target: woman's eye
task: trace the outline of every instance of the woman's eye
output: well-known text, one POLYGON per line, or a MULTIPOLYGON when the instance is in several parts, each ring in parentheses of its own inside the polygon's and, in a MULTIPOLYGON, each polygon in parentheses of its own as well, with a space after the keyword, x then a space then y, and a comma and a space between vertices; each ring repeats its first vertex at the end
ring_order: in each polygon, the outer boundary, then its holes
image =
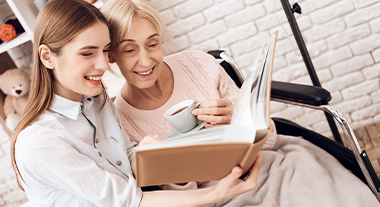
POLYGON ((90 56, 94 53, 83 53, 82 56, 88 57, 86 56, 90 56))
POLYGON ((150 47, 154 47, 158 45, 157 43, 156 44, 152 44, 148 46, 150 47))
POLYGON ((134 51, 134 49, 130 49, 132 50, 125 50, 125 52, 130 53, 134 51))
POLYGON ((110 52, 109 48, 108 50, 103 50, 104 53, 106 53, 110 52))

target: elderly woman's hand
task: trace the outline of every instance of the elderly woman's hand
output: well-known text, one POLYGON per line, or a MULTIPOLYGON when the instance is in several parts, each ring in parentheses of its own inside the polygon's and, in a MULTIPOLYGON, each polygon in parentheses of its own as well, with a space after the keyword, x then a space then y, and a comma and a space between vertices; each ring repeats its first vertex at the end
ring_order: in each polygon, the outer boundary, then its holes
POLYGON ((194 109, 192 113, 197 116, 199 120, 206 121, 209 123, 205 125, 205 128, 208 128, 221 125, 230 124, 233 111, 234 108, 232 103, 229 99, 225 98, 221 99, 216 99, 205 102, 204 102, 196 109, 194 109))
POLYGON ((156 135, 147 135, 149 136, 145 136, 141 141, 139 144, 137 149, 141 147, 142 146, 153 143, 163 140, 160 136, 156 135))
POLYGON ((215 199, 214 202, 218 202, 235 197, 241 194, 258 188, 258 179, 262 161, 262 154, 261 151, 258 155, 256 160, 251 168, 247 177, 243 180, 239 178, 242 174, 242 170, 239 166, 235 167, 229 175, 220 180, 216 186, 211 187, 210 197, 215 199))

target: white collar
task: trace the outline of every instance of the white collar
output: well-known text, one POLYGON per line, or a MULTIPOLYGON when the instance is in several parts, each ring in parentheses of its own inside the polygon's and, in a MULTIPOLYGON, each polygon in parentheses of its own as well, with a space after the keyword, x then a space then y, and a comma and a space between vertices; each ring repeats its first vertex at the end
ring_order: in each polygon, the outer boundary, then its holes
POLYGON ((77 120, 78 116, 81 111, 81 109, 82 103, 80 102, 72 101, 55 94, 52 102, 49 108, 49 109, 66 117, 75 120, 77 120))

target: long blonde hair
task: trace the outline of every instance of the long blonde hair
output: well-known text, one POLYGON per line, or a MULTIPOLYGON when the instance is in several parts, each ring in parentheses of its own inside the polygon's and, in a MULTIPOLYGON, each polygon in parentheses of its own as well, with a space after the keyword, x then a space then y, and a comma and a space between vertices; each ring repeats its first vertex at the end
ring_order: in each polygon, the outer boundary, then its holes
POLYGON ((121 42, 126 35, 128 35, 131 27, 132 21, 133 16, 137 15, 141 17, 145 18, 151 22, 157 30, 163 42, 167 47, 164 48, 166 53, 172 52, 172 40, 166 28, 166 26, 160 15, 152 5, 146 0, 107 0, 107 2, 101 7, 100 11, 102 12, 109 23, 110 27, 111 48, 116 48, 121 42))
POLYGON ((19 187, 24 190, 20 182, 20 177, 25 182, 21 175, 16 163, 15 154, 15 146, 19 133, 39 118, 47 109, 51 103, 56 90, 57 82, 52 70, 46 68, 42 63, 39 56, 39 46, 43 44, 48 46, 51 51, 56 55, 60 55, 62 47, 69 42, 85 29, 98 22, 102 22, 108 26, 108 23, 100 11, 92 5, 82 0, 50 0, 44 7, 37 16, 36 24, 34 30, 33 55, 33 79, 28 102, 22 117, 12 136, 10 153, 13 169, 14 169, 19 187))

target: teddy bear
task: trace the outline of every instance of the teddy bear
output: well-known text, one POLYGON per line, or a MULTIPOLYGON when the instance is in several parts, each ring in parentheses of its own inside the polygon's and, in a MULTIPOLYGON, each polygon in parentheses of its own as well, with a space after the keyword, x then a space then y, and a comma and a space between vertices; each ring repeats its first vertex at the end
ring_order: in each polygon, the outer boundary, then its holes
POLYGON ((8 129, 13 132, 20 120, 27 103, 31 84, 27 67, 21 66, 20 68, 10 69, 6 70, 0 77, 0 88, 6 96, 4 103, 4 112, 6 117, 5 122, 8 129))

